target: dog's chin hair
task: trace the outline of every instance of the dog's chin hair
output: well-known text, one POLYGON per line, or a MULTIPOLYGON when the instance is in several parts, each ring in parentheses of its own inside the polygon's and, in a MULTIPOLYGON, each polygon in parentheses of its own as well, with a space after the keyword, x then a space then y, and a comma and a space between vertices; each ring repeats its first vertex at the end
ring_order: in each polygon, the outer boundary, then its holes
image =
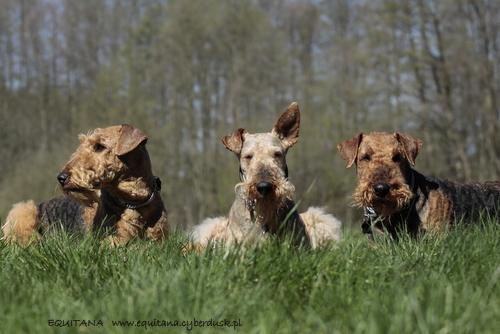
POLYGON ((70 197, 86 206, 90 207, 92 206, 99 201, 99 197, 97 195, 94 191, 83 192, 71 191, 64 191, 64 194, 70 197))
POLYGON ((358 192, 357 190, 352 196, 353 200, 353 206, 356 206, 360 208, 367 207, 371 207, 380 215, 384 217, 389 216, 393 214, 401 211, 408 207, 413 196, 413 194, 407 185, 398 189, 397 191, 391 190, 392 193, 390 197, 393 200, 380 199, 370 190, 358 192))
POLYGON ((275 223, 276 215, 278 209, 285 206, 287 201, 292 199, 295 188, 292 183, 288 181, 285 181, 273 186, 273 193, 263 196, 257 191, 255 183, 240 183, 235 186, 235 190, 238 198, 246 202, 248 210, 253 210, 254 214, 255 223, 262 226, 271 223, 271 224, 275 223))

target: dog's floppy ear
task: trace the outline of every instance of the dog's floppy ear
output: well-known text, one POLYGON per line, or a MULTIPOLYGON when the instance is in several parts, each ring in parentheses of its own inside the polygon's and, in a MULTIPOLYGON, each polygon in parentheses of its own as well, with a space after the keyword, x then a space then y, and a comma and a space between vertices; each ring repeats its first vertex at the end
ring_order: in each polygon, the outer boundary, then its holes
POLYGON ((293 146, 298 140, 300 123, 300 114, 299 107, 297 102, 293 102, 280 117, 275 125, 272 130, 272 134, 276 134, 286 148, 293 146))
POLYGON ((412 137, 411 136, 399 133, 395 133, 395 135, 399 143, 402 145, 406 155, 406 157, 412 166, 416 165, 415 164, 415 160, 420 151, 423 144, 423 142, 422 141, 412 137))
POLYGON ((127 124, 123 124, 121 128, 119 137, 118 141, 116 145, 115 152, 118 156, 124 155, 132 151, 140 145, 142 144, 146 144, 148 138, 143 132, 136 128, 127 124))
POLYGON ((357 155, 358 148, 363 136, 363 133, 359 133, 359 134, 352 138, 338 144, 337 147, 347 164, 346 168, 348 168, 352 166, 356 159, 357 155))
POLYGON ((227 135, 221 139, 223 143, 226 148, 234 153, 238 156, 242 153, 241 152, 243 144, 245 138, 248 133, 245 129, 241 128, 239 128, 239 129, 232 133, 227 135))

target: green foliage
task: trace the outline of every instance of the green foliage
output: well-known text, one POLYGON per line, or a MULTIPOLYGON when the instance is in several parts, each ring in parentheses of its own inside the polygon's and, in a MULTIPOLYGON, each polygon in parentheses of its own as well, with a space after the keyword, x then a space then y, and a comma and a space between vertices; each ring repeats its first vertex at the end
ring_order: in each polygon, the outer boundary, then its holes
MULTIPOLYGON (((492 224, 483 228, 475 227, 454 230, 440 239, 426 238, 418 242, 410 240, 390 241, 369 245, 362 235, 348 230, 339 248, 314 250, 295 249, 288 244, 270 243, 259 249, 242 250, 236 245, 228 251, 221 248, 210 249, 201 254, 183 250, 187 240, 182 234, 174 233, 168 242, 161 245, 140 240, 127 246, 112 248, 91 238, 77 241, 63 235, 24 249, 4 245, 0 247, 0 278, 2 331, 14 333, 29 332, 91 332, 112 333, 137 332, 146 328, 112 326, 114 321, 149 321, 147 332, 185 332, 189 325, 172 328, 161 327, 161 321, 227 320, 241 324, 236 332, 257 333, 496 333, 500 330, 499 256, 500 231, 492 224), (49 320, 64 320, 73 326, 60 327, 49 326, 49 320), (103 327, 82 325, 82 321, 103 321, 103 327)), ((193 332, 234 332, 233 327, 211 327, 207 325, 202 328, 193 327, 193 332)))

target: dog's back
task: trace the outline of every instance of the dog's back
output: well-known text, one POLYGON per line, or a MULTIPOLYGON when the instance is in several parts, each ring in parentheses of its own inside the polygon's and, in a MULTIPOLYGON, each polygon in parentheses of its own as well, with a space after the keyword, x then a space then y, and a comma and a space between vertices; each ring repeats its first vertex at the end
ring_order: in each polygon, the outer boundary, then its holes
POLYGON ((79 202, 67 195, 63 195, 37 205, 38 213, 38 217, 40 224, 39 228, 44 235, 47 231, 58 230, 56 231, 64 230, 68 232, 79 232, 84 233, 88 232, 85 227, 86 226, 84 218, 86 207, 79 202))
POLYGON ((447 196, 451 205, 452 215, 452 224, 462 221, 465 223, 475 222, 481 219, 497 219, 500 223, 500 181, 476 182, 459 182, 447 179, 435 177, 426 177, 426 188, 438 191, 447 196))

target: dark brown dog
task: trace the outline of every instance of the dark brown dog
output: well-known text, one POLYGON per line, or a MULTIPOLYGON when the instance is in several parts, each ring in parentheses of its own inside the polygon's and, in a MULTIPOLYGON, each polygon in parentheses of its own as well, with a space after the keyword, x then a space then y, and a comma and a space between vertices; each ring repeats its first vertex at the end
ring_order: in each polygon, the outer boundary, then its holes
POLYGON ((500 222, 500 181, 478 183, 474 182, 462 183, 446 179, 424 176, 411 168, 422 146, 422 141, 403 134, 372 133, 368 135, 361 133, 353 138, 339 144, 338 148, 348 167, 357 165, 358 185, 353 196, 354 204, 365 209, 365 217, 362 230, 372 239, 372 225, 381 233, 386 231, 396 238, 401 229, 415 237, 420 230, 438 234, 451 228, 460 221, 467 223, 476 222, 482 217, 493 218, 500 222))

